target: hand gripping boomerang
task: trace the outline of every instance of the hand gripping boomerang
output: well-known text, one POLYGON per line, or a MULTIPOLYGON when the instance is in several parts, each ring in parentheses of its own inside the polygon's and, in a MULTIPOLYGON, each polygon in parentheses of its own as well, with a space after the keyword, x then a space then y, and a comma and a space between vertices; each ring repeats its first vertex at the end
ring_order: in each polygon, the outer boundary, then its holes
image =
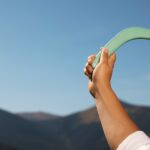
MULTIPOLYGON (((141 39, 150 40, 150 29, 143 28, 139 27, 129 27, 131 28, 127 28, 121 31, 115 36, 107 43, 103 46, 108 49, 108 51, 109 55, 110 55, 118 50, 121 46, 129 41, 137 39, 141 39)), ((96 57, 92 65, 92 66, 94 69, 99 62, 100 60, 101 51, 96 55, 96 57)))

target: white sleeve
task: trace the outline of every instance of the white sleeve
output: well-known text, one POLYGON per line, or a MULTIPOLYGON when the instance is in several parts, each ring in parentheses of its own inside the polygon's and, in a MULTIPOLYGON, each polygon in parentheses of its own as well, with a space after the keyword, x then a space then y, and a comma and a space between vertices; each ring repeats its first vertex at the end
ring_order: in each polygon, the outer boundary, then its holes
POLYGON ((150 138, 142 131, 137 131, 131 134, 118 146, 117 150, 150 150, 150 138))

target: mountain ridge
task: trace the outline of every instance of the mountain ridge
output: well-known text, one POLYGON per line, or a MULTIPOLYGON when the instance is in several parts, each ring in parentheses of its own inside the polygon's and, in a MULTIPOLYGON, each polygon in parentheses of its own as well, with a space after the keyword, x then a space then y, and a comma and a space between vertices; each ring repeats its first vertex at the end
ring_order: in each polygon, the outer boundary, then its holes
MULTIPOLYGON (((55 115, 51 118, 54 114, 42 113, 37 118, 35 111, 33 116, 30 111, 31 117, 27 116, 27 118, 18 114, 10 113, 7 111, 0 110, 0 144, 6 145, 6 148, 8 144, 9 150, 15 149, 18 150, 50 150, 48 149, 57 150, 84 150, 82 149, 91 150, 108 150, 109 148, 104 135, 98 116, 97 112, 96 107, 90 107, 92 108, 75 113, 65 116, 59 116, 55 115), (47 116, 43 120, 43 115, 47 116)), ((150 113, 150 107, 138 106, 128 104, 123 102, 124 107, 139 126, 139 127, 149 135, 150 135, 150 117, 149 119, 150 113)), ((5 150, 4 148, 0 150, 5 150)))
POLYGON ((62 117, 61 116, 55 115, 50 113, 39 111, 35 112, 22 112, 14 113, 17 115, 25 119, 35 121, 39 121, 50 120, 58 118, 62 117))

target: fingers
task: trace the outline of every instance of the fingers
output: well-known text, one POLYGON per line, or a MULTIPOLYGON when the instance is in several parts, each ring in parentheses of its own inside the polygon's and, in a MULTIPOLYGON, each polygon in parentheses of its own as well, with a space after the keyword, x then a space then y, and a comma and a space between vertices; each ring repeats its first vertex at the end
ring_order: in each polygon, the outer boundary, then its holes
POLYGON ((87 63, 86 66, 87 71, 91 74, 93 71, 93 67, 87 63))
POLYGON ((112 70, 114 67, 114 66, 116 59, 116 54, 114 52, 109 58, 108 63, 112 70))
POLYGON ((92 65, 93 62, 96 57, 95 55, 90 55, 87 60, 88 64, 91 65, 92 65))
POLYGON ((85 76, 86 74, 90 80, 91 79, 92 79, 93 70, 94 70, 92 66, 87 63, 84 69, 85 76))
POLYGON ((84 70, 84 74, 91 80, 92 76, 92 74, 90 74, 86 68, 85 66, 84 70))
POLYGON ((107 48, 103 48, 101 52, 100 63, 100 64, 103 63, 108 63, 108 56, 109 58, 108 53, 108 49, 107 48))
POLYGON ((96 56, 94 55, 90 55, 88 58, 87 63, 84 69, 84 72, 87 77, 88 75, 88 77, 91 81, 92 77, 93 71, 94 70, 92 66, 92 64, 96 56))

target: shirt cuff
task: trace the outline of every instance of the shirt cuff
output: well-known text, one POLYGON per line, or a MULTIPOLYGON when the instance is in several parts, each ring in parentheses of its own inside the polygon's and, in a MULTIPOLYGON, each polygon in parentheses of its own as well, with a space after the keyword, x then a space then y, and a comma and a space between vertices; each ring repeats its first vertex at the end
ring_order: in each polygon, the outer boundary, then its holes
POLYGON ((142 131, 137 131, 131 134, 118 146, 117 150, 138 150, 138 148, 142 147, 140 146, 145 146, 149 145, 150 147, 150 138, 142 131))

